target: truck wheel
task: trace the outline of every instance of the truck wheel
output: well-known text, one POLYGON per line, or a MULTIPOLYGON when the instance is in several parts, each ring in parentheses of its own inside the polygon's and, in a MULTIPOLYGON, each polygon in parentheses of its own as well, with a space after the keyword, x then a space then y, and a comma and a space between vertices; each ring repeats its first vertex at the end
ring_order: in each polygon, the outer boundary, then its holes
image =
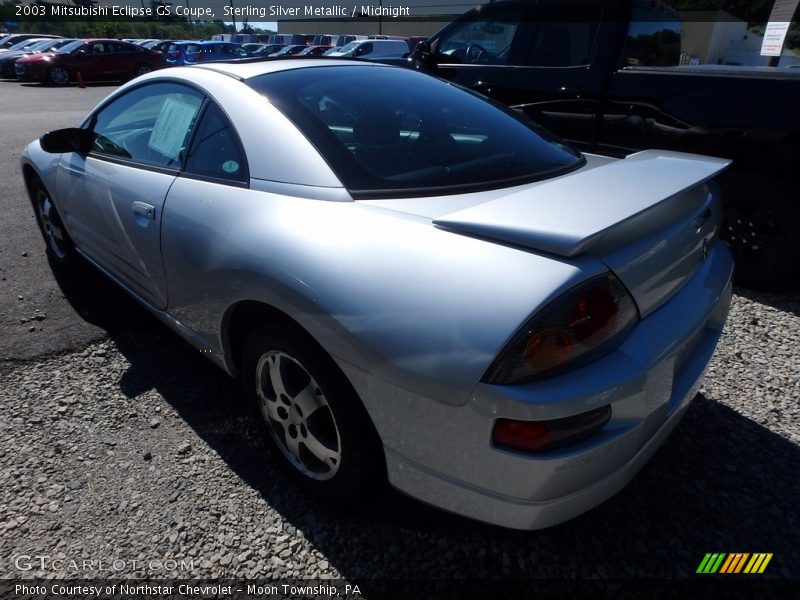
POLYGON ((242 385, 257 425, 273 448, 281 466, 294 481, 314 495, 333 502, 354 502, 364 498, 385 478, 382 445, 366 412, 352 387, 330 357, 300 332, 279 328, 255 330, 245 344, 242 357, 242 385))
POLYGON ((736 261, 735 279, 737 284, 754 290, 787 291, 796 286, 800 273, 800 238, 794 229, 800 220, 800 208, 791 202, 787 189, 761 174, 741 173, 722 183, 723 213, 722 237, 729 245, 736 261))

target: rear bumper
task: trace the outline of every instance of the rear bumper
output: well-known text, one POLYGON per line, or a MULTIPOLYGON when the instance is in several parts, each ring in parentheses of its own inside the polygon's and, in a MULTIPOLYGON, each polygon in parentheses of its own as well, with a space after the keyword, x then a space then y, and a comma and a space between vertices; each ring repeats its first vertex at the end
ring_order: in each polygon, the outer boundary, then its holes
MULTIPOLYGON (((429 400, 429 413, 412 424, 416 439, 404 437, 409 442, 385 448, 390 482, 401 491, 437 507, 486 522, 515 529, 540 529, 568 520, 600 504, 624 487, 660 446, 685 413, 698 388, 719 339, 730 307, 732 262, 728 249, 718 243, 691 281, 668 302, 642 321, 619 349, 590 365, 549 379, 516 386, 494 386, 479 384, 466 406, 453 407, 429 400), (530 456, 491 446, 491 429, 496 418, 543 420, 573 415, 610 404, 613 416, 604 429, 592 438, 568 447, 530 456)), ((415 418, 407 413, 400 418, 415 418)))

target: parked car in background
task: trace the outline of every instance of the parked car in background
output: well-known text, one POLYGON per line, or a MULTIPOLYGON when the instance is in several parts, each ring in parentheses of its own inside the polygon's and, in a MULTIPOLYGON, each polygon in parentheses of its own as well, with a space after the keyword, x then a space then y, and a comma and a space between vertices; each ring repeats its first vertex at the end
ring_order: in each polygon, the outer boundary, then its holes
POLYGON ((311 41, 311 45, 320 46, 335 46, 344 45, 339 43, 339 39, 344 36, 325 34, 319 34, 314 36, 313 40, 311 41))
POLYGON ((59 38, 63 36, 47 34, 9 34, 0 41, 0 53, 7 51, 14 45, 26 40, 33 38, 59 38))
POLYGON ((471 88, 525 113, 579 149, 620 157, 649 148, 696 152, 732 159, 733 167, 720 179, 724 201, 723 238, 730 244, 737 262, 736 282, 755 289, 799 289, 800 285, 800 74, 794 69, 713 65, 680 65, 683 36, 679 13, 660 0, 576 0, 568 3, 498 0, 469 12, 415 48, 414 67, 471 88))
POLYGON ((299 58, 311 56, 320 56, 324 54, 333 47, 332 46, 326 45, 312 45, 314 46, 309 46, 302 50, 298 53, 293 55, 295 57, 299 57, 299 58))
POLYGON ((312 44, 315 37, 313 34, 273 34, 269 36, 267 43, 272 44, 293 45, 298 44, 307 45, 312 44))
POLYGON ((29 38, 11 46, 4 52, 0 53, 0 77, 4 77, 8 74, 11 78, 15 77, 13 66, 15 61, 22 56, 30 53, 28 50, 43 42, 51 41, 55 38, 29 38))
POLYGON ((162 53, 150 50, 122 41, 110 39, 88 39, 75 41, 60 48, 52 53, 25 56, 16 61, 15 66, 17 76, 24 81, 34 81, 62 86, 75 82, 122 81, 165 67, 164 57, 162 53))
POLYGON ((206 42, 200 42, 187 47, 185 53, 185 63, 186 65, 202 62, 208 62, 222 60, 228 60, 234 58, 246 58, 248 54, 241 44, 231 42, 211 41, 206 42))
POLYGON ((409 47, 406 40, 369 39, 368 40, 354 41, 340 48, 331 50, 326 53, 327 56, 362 58, 373 60, 391 58, 395 58, 399 59, 409 54, 409 47))
POLYGON ((243 49, 244 48, 248 55, 253 55, 266 45, 261 43, 255 42, 248 43, 242 44, 243 49))
POLYGON ((179 66, 184 64, 187 50, 195 46, 201 42, 195 41, 174 41, 169 46, 166 55, 166 66, 179 66))
POLYGON ((256 51, 251 56, 266 57, 270 55, 278 52, 287 45, 281 44, 264 44, 256 51))
POLYGON ((40 54, 54 51, 67 44, 75 41, 74 39, 64 38, 49 38, 26 45, 20 50, 15 51, 11 50, 8 52, 0 54, 0 77, 8 79, 13 79, 17 77, 15 66, 16 61, 21 57, 34 54, 40 54))
POLYGON ((712 179, 728 166, 728 160, 666 151, 644 151, 623 159, 580 154, 525 118, 462 88, 411 70, 364 62, 286 60, 219 63, 150 74, 116 90, 75 128, 50 132, 22 153, 22 175, 53 266, 65 273, 80 255, 88 259, 228 374, 239 377, 256 422, 272 449, 256 467, 280 464, 299 485, 329 501, 354 502, 385 480, 411 496, 447 510, 509 528, 546 528, 591 509, 624 488, 688 411, 721 334, 730 306, 732 259, 719 239, 720 197, 712 179), (277 135, 281 151, 269 151, 277 135))
POLYGON ((142 45, 146 48, 164 53, 165 54, 167 53, 170 47, 174 42, 176 40, 155 40, 142 45))
POLYGON ((276 52, 269 55, 268 56, 272 58, 279 58, 286 57, 298 54, 310 46, 303 44, 293 44, 285 46, 280 50, 276 52))

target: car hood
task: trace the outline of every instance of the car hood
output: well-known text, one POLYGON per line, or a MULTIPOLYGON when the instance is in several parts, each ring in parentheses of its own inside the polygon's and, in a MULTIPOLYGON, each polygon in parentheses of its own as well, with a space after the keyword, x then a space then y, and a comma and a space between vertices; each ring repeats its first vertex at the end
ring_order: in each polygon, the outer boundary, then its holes
POLYGON ((707 185, 707 181, 730 165, 729 160, 672 152, 651 150, 634 154, 622 160, 589 156, 584 167, 567 175, 510 189, 451 197, 365 202, 430 218, 434 226, 459 234, 477 237, 567 259, 588 255, 603 261, 627 285, 644 317, 669 299, 694 273, 707 254, 709 245, 716 242, 721 218, 720 200, 714 186, 707 185))
POLYGON ((18 59, 19 61, 30 62, 36 62, 50 59, 54 56, 53 53, 43 53, 39 54, 31 54, 23 56, 18 59))
POLYGON ((0 54, 0 59, 5 60, 9 60, 17 58, 24 56, 28 54, 26 51, 17 50, 15 51, 8 51, 0 54))

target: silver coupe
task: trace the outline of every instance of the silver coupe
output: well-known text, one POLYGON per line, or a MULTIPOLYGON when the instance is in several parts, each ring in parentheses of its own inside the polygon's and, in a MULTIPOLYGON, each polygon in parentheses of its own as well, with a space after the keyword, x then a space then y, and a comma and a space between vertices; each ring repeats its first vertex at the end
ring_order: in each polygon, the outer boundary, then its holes
POLYGON ((116 89, 75 128, 50 132, 28 146, 22 157, 23 174, 53 267, 66 268, 81 256, 100 269, 231 376, 240 377, 258 422, 290 476, 313 493, 335 501, 350 501, 383 481, 424 502, 483 521, 521 530, 547 527, 585 512, 619 491, 647 461, 687 410, 717 343, 730 306, 732 258, 719 238, 720 198, 713 178, 729 165, 725 159, 649 150, 620 160, 575 152, 533 122, 470 91, 412 70, 341 60, 300 60, 214 64, 150 73, 116 89))

